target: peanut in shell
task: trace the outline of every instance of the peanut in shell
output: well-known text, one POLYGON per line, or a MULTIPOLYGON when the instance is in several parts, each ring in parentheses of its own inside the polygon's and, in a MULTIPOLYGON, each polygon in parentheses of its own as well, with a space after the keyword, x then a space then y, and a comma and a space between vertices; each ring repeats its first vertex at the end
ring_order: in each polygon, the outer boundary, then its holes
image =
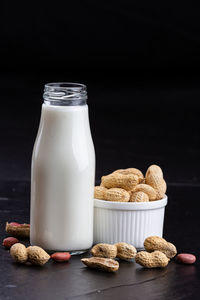
POLYGON ((157 177, 163 178, 163 173, 161 168, 157 165, 151 165, 147 170, 145 176, 146 179, 148 176, 153 174, 159 176, 157 177))
POLYGON ((137 252, 136 248, 132 245, 124 242, 119 242, 121 243, 116 243, 115 245, 117 248, 117 257, 123 260, 126 260, 134 258, 136 256, 137 252))
POLYGON ((146 268, 163 268, 167 266, 169 261, 169 260, 165 254, 159 251, 155 251, 151 253, 144 251, 140 251, 142 252, 138 252, 135 258, 136 263, 137 263, 146 268))
POLYGON ((155 174, 150 174, 146 179, 146 183, 151 186, 156 190, 156 200, 158 200, 162 199, 165 195, 167 187, 166 183, 164 179, 155 174))
POLYGON ((33 264, 36 265, 42 266, 43 265, 50 259, 50 257, 47 252, 42 249, 41 247, 35 246, 29 246, 27 249, 28 257, 28 261, 33 264))
POLYGON ((157 194, 154 188, 151 186, 147 184, 140 184, 136 185, 132 190, 132 193, 138 192, 142 191, 140 192, 143 192, 148 195, 149 199, 149 201, 152 201, 156 199, 157 194))
POLYGON ((101 182, 103 186, 110 189, 111 188, 120 188, 124 189, 128 191, 133 189, 139 182, 139 179, 137 175, 132 174, 126 175, 118 173, 113 173, 106 176, 102 176, 101 182))
POLYGON ((94 198, 102 200, 106 199, 105 198, 105 194, 107 190, 105 187, 101 186, 95 186, 94 189, 94 198))
POLYGON ((137 175, 139 179, 139 183, 143 181, 144 180, 144 176, 142 172, 139 169, 135 168, 128 168, 126 169, 119 169, 113 172, 114 173, 118 173, 126 175, 133 174, 133 175, 137 175))
POLYGON ((104 195, 104 199, 108 201, 123 202, 128 202, 130 198, 130 196, 129 192, 121 188, 110 188, 112 189, 107 189, 107 190, 104 195))
POLYGON ((23 244, 19 243, 15 243, 10 249, 10 254, 14 261, 20 263, 26 263, 28 259, 28 255, 26 247, 23 244))
POLYGON ((146 251, 151 252, 156 251, 156 250, 160 251, 166 255, 169 259, 173 258, 177 253, 176 246, 171 243, 167 242, 165 239, 158 236, 151 236, 147 238, 146 238, 144 242, 144 246, 146 250, 146 251))
POLYGON ((115 245, 103 243, 99 243, 94 246, 93 247, 91 250, 91 254, 96 257, 111 258, 115 258, 117 255, 117 247, 115 245))
POLYGON ((137 192, 132 193, 129 201, 132 202, 149 202, 149 196, 145 193, 141 191, 137 192))

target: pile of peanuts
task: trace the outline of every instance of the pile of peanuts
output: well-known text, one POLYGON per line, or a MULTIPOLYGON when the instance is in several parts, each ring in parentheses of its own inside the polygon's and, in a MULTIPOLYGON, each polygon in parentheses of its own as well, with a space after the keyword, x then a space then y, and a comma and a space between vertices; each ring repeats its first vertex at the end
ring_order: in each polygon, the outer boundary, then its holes
POLYGON ((163 177, 163 173, 161 168, 157 165, 151 165, 147 170, 144 177, 142 172, 138 169, 134 168, 121 169, 117 170, 110 174, 106 176, 102 176, 100 186, 95 186, 94 191, 94 198, 103 200, 119 202, 145 202, 159 200, 165 196, 167 185, 163 177))

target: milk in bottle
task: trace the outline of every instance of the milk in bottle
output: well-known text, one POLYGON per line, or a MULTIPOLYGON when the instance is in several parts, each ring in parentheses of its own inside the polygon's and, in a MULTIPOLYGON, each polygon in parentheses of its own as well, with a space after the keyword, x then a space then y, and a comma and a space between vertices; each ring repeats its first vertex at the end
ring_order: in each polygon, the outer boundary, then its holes
POLYGON ((44 100, 42 107, 41 118, 38 132, 33 151, 32 160, 31 189, 31 226, 30 239, 32 245, 37 245, 47 250, 58 251, 69 251, 73 254, 77 254, 85 251, 92 246, 93 240, 93 198, 95 167, 95 157, 94 148, 89 125, 86 86, 81 84, 67 83, 53 83, 45 85, 44 100))

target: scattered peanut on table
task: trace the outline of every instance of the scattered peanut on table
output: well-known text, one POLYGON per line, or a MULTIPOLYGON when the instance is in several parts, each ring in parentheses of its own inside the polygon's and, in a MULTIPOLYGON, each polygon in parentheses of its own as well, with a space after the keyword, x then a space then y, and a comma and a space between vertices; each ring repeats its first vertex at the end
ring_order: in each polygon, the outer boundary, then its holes
POLYGON ((152 252, 157 250, 162 252, 170 259, 174 257, 177 253, 176 247, 171 243, 168 242, 163 238, 156 236, 151 236, 147 238, 146 238, 144 242, 144 246, 147 252, 152 252))
POLYGON ((11 222, 11 223, 6 222, 6 232, 14 237, 27 238, 29 238, 30 234, 30 224, 25 224, 27 223, 21 224, 15 222, 11 222))
POLYGON ((49 254, 40 247, 36 246, 29 246, 27 249, 28 257, 28 261, 33 264, 41 266, 45 264, 50 258, 49 254))
POLYGON ((187 264, 189 265, 195 263, 196 259, 195 255, 186 253, 181 253, 176 256, 176 261, 179 263, 183 264, 187 264))
POLYGON ((90 258, 82 258, 81 260, 84 264, 90 268, 97 269, 104 271, 111 272, 116 272, 119 268, 119 264, 118 262, 114 260, 109 258, 96 257, 92 257, 90 258))
POLYGON ((30 262, 32 264, 38 265, 42 266, 43 265, 48 261, 50 257, 47 252, 46 252, 41 248, 37 246, 29 246, 27 249, 24 244, 19 243, 15 243, 10 249, 10 252, 11 256, 15 262, 22 263, 30 262))
POLYGON ((28 259, 28 255, 26 247, 24 245, 20 243, 17 243, 13 245, 10 249, 10 254, 14 261, 18 263, 26 263, 28 259))
POLYGON ((114 245, 104 243, 100 243, 93 246, 93 248, 91 250, 91 254, 96 257, 111 258, 115 258, 117 255, 117 247, 114 245))
POLYGON ((6 248, 8 249, 12 247, 11 246, 17 243, 19 243, 19 240, 17 238, 13 237, 8 237, 4 239, 2 245, 6 248))
POLYGON ((71 256, 69 252, 55 252, 57 253, 53 253, 51 256, 52 259, 56 262, 65 262, 70 261, 68 260, 72 257, 71 256))
POLYGON ((115 245, 117 248, 117 258, 119 258, 123 260, 126 260, 131 259, 135 257, 137 253, 137 251, 135 247, 133 245, 122 242, 120 243, 115 244, 115 245))
POLYGON ((167 266, 169 261, 169 260, 165 254, 163 252, 159 251, 155 251, 151 253, 144 251, 140 251, 142 252, 138 252, 135 258, 136 263, 140 264, 141 265, 146 268, 162 268, 167 266))

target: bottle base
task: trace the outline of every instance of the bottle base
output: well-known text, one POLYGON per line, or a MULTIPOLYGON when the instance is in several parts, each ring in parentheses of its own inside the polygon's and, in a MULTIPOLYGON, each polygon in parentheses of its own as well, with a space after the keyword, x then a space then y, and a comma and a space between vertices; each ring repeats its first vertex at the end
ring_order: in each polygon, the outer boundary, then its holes
POLYGON ((53 250, 45 249, 46 252, 51 255, 52 254, 56 252, 69 252, 71 256, 80 255, 84 253, 89 251, 90 248, 82 250, 71 250, 73 251, 69 250, 53 250))
POLYGON ((69 251, 69 252, 72 256, 75 255, 80 255, 90 250, 88 249, 84 249, 86 250, 77 250, 69 251))

